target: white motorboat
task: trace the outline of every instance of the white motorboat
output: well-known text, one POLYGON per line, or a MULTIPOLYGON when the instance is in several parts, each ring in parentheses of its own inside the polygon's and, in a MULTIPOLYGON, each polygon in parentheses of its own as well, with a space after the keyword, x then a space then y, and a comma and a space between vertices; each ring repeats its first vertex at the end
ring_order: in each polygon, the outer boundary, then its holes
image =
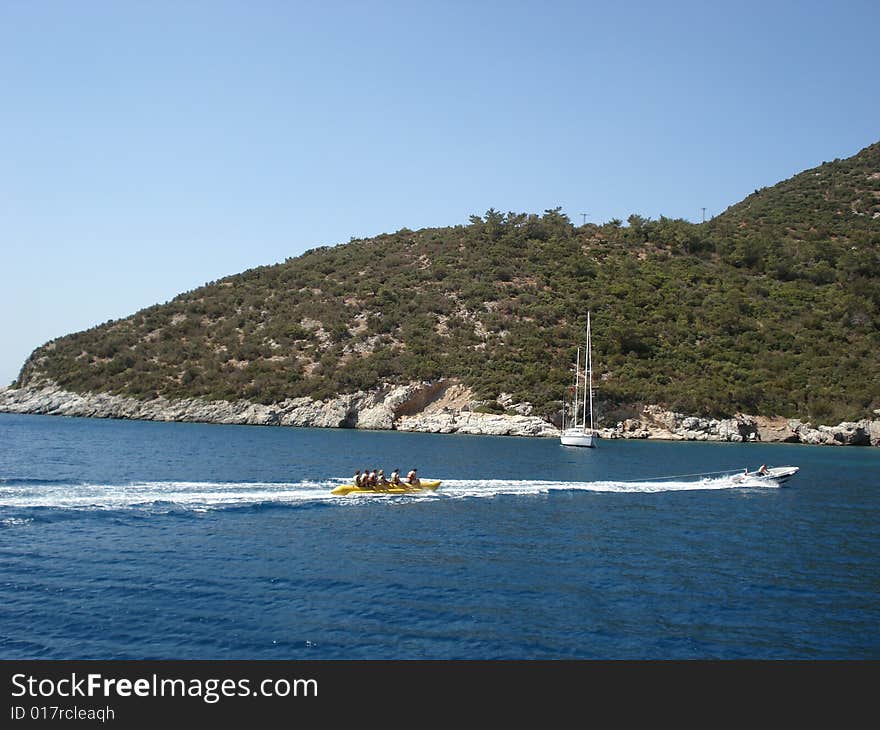
POLYGON ((799 471, 799 467, 795 466, 783 466, 769 468, 763 467, 757 470, 751 472, 747 470, 742 474, 733 477, 734 483, 763 485, 770 484, 783 485, 790 479, 799 471))

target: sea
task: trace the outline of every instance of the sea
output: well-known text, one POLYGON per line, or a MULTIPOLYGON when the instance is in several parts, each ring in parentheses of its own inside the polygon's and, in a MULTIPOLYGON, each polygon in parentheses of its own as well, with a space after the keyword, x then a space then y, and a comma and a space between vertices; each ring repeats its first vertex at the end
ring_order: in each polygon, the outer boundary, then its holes
POLYGON ((880 659, 880 448, 603 440, 593 449, 564 447, 555 439, 149 422, 0 414, 0 659, 471 660, 880 659), (331 490, 365 468, 417 470, 422 478, 443 480, 438 491, 421 494, 333 496, 331 490), (800 472, 785 486, 741 486, 730 477, 763 464, 800 466, 800 472))

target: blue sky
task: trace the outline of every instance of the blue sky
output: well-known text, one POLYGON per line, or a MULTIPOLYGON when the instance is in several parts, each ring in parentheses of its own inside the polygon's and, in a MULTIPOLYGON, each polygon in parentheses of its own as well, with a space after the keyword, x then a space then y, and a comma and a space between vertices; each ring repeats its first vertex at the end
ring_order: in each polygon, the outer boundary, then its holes
POLYGON ((880 95, 876 94, 877 18, 876 2, 615 2, 441 2, 95 1, 0 0, 0 208, 3 284, 0 288, 0 386, 12 381, 31 350, 52 338, 121 317, 226 275, 281 261, 313 247, 408 228, 461 224, 488 209, 537 213, 560 205, 575 223, 660 215, 696 220, 720 213, 753 191, 831 159, 849 157, 880 138, 880 95))

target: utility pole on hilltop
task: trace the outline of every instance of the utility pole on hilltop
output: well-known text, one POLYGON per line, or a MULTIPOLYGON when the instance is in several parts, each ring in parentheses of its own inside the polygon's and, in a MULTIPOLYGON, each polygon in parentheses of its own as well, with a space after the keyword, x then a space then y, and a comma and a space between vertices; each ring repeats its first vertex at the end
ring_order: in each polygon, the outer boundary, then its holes
POLYGON ((583 217, 583 221, 582 225, 585 225, 588 214, 586 213, 581 213, 582 217, 583 217))
POLYGON ((705 223, 705 214, 706 208, 704 207, 702 207, 702 222, 705 223))

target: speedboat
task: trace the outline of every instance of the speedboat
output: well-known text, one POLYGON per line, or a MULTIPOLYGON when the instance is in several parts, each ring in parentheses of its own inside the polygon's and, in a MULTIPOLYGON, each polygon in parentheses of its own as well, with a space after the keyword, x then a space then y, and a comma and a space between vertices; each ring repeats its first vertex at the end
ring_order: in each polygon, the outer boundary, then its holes
POLYGON ((763 470, 747 471, 732 478, 735 483, 747 484, 772 484, 781 485, 786 483, 790 479, 799 471, 799 467, 795 466, 782 466, 778 467, 767 468, 763 470))

